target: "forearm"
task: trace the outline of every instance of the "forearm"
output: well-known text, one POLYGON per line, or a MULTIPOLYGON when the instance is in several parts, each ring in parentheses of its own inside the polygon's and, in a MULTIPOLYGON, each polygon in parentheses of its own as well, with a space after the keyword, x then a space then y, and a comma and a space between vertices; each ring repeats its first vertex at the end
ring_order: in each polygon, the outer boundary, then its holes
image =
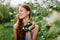
POLYGON ((15 40, 17 40, 17 35, 16 30, 16 26, 14 24, 13 29, 13 31, 15 40))
POLYGON ((30 32, 27 32, 28 38, 28 40, 32 40, 32 37, 30 32))

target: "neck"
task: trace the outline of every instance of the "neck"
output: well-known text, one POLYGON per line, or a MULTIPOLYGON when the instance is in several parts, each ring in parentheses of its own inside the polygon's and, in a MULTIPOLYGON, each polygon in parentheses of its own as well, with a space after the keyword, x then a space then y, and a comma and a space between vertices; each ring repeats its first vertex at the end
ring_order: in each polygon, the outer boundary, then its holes
POLYGON ((30 20, 28 16, 23 19, 23 24, 27 24, 30 20))

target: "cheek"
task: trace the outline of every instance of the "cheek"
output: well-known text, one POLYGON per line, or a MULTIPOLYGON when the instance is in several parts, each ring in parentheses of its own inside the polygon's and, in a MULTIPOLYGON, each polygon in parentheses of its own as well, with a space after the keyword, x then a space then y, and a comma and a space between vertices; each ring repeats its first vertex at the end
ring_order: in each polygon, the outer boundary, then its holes
POLYGON ((22 12, 23 16, 27 16, 27 12, 23 12, 23 14, 22 12))
POLYGON ((24 17, 28 15, 26 14, 25 12, 22 16, 24 17))
POLYGON ((21 19, 27 16, 27 14, 23 13, 21 14, 23 15, 18 15, 20 19, 21 19))

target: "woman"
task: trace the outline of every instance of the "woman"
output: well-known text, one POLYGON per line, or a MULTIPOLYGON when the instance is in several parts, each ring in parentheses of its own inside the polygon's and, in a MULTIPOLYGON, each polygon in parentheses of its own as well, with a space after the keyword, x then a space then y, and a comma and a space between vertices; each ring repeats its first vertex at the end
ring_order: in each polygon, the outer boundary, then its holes
POLYGON ((38 29, 38 25, 36 25, 33 21, 31 24, 33 25, 28 26, 27 30, 28 28, 28 31, 25 31, 23 27, 23 25, 26 25, 30 23, 30 18, 31 11, 29 6, 25 5, 20 5, 18 9, 18 20, 14 25, 14 29, 13 27, 14 32, 15 40, 37 40, 37 36, 39 28, 38 29))

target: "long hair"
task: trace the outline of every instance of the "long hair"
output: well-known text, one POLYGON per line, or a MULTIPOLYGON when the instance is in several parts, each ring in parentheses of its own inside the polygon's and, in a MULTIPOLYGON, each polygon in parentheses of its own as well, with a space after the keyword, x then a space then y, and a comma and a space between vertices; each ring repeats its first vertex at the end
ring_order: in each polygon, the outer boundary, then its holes
MULTIPOLYGON (((22 29, 23 22, 21 21, 24 19, 19 19, 19 18, 18 16, 18 21, 17 28, 18 26, 17 31, 17 39, 15 40, 25 40, 25 36, 26 32, 22 29)), ((28 11, 30 11, 29 16, 30 19, 30 15, 31 11, 29 6, 25 5, 20 5, 23 7, 28 11)))

